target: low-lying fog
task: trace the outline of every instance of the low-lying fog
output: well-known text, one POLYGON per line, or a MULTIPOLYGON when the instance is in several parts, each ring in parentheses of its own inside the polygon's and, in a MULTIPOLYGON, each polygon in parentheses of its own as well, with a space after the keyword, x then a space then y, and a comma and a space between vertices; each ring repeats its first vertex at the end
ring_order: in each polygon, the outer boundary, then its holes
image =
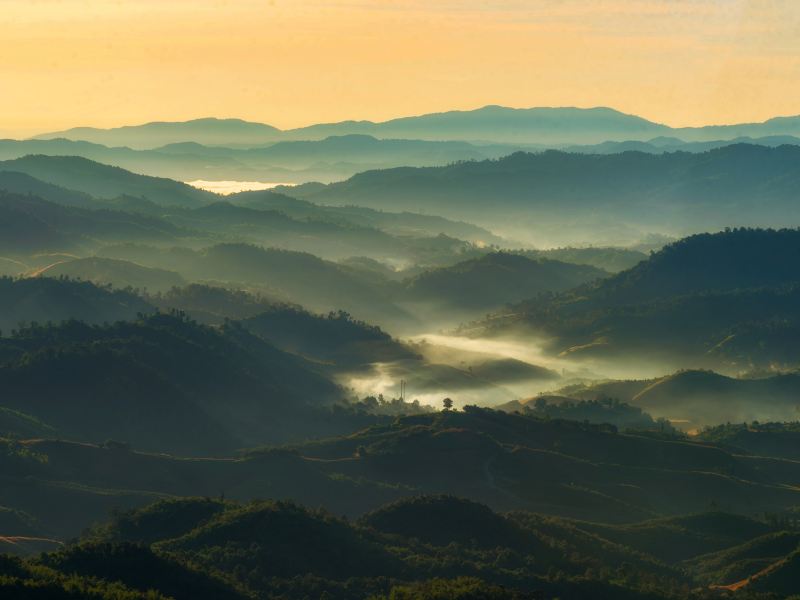
POLYGON ((534 339, 501 339, 475 338, 437 332, 417 335, 405 340, 424 360, 410 360, 375 363, 371 372, 349 376, 342 379, 342 383, 360 397, 382 394, 386 397, 400 397, 400 380, 406 382, 405 400, 440 407, 443 398, 450 397, 458 407, 466 405, 495 406, 511 401, 531 398, 541 393, 554 391, 572 384, 609 379, 646 379, 666 375, 665 366, 660 363, 649 363, 643 360, 639 364, 570 359, 548 355, 543 349, 542 341, 534 339))
POLYGON ((223 195, 227 195, 247 191, 254 191, 267 190, 282 186, 294 186, 294 183, 249 181, 219 181, 195 180, 184 182, 187 184, 194 187, 223 195))

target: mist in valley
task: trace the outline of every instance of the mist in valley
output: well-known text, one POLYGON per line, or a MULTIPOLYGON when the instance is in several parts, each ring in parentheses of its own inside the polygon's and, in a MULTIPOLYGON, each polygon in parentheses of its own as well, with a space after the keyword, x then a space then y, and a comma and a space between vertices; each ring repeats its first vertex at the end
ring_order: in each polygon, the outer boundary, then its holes
POLYGON ((49 0, 7 0, 0 11, 3 36, 0 160, 0 600, 799 600, 800 580, 800 117, 797 113, 800 4, 795 2, 471 0, 389 2, 49 0))
MULTIPOLYGON (((770 590, 783 590, 770 574, 792 570, 800 400, 800 269, 800 230, 724 227, 712 219, 685 222, 611 206, 603 217, 573 200, 558 214, 506 188, 509 209, 489 212, 474 194, 467 211, 450 204, 464 184, 454 180, 451 194, 421 207, 397 199, 394 183, 369 184, 369 202, 355 176, 353 196, 343 196, 339 183, 260 188, 242 179, 199 188, 72 158, 37 156, 0 167, 0 455, 10 486, 0 485, 0 549, 17 555, 13 581, 74 585, 73 564, 93 575, 140 584, 142 561, 156 561, 191 583, 192 597, 313 597, 322 587, 343 600, 355 600, 389 590, 386 574, 428 585, 482 590, 484 579, 428 579, 458 573, 554 592, 547 597, 654 598, 641 582, 658 576, 658 599, 677 600, 689 587, 753 576, 770 590), (620 560, 635 565, 636 578, 597 597, 609 580, 587 568, 617 569, 620 560), (724 553, 763 547, 757 564, 744 566, 724 553), (689 569, 684 562, 703 553, 708 557, 689 569), (743 530, 735 540, 717 533, 743 530), (734 577, 720 563, 742 569, 734 577), (574 575, 549 576, 556 567, 574 575)), ((155 569, 147 588, 172 589, 160 570, 155 569)), ((552 198, 574 194, 567 182, 552 198)), ((516 599, 490 587, 491 598, 516 599)), ((788 198, 775 192, 776 208, 788 198)))
MULTIPOLYGON (((616 224, 613 236, 602 239, 604 227, 591 213, 581 217, 596 226, 590 236, 563 215, 556 226, 532 209, 528 217, 563 239, 548 238, 518 222, 519 231, 504 236, 493 221, 449 219, 436 215, 326 204, 317 186, 310 201, 302 185, 293 199, 293 188, 264 189, 247 182, 233 182, 242 188, 223 196, 203 190, 202 206, 162 206, 131 196, 93 200, 84 192, 71 193, 65 205, 25 199, 25 211, 49 226, 48 236, 29 249, 7 244, 3 264, 7 275, 27 279, 76 279, 135 293, 157 310, 179 310, 214 326, 226 318, 250 318, 271 307, 288 307, 320 317, 341 313, 363 328, 376 327, 396 346, 391 353, 372 356, 369 347, 338 349, 361 356, 338 365, 335 349, 321 358, 314 353, 315 330, 305 331, 306 341, 277 346, 319 363, 318 367, 342 387, 344 396, 354 401, 367 397, 399 398, 437 409, 447 397, 457 406, 516 407, 532 405, 538 397, 589 400, 608 397, 632 403, 689 431, 715 423, 794 418, 796 408, 782 399, 786 391, 767 392, 776 402, 751 399, 740 393, 688 389, 694 403, 646 403, 635 395, 621 396, 606 390, 610 381, 640 381, 644 387, 686 370, 704 369, 731 378, 769 377, 792 370, 791 358, 726 356, 743 335, 734 313, 710 330, 706 339, 689 340, 698 330, 681 321, 688 311, 706 311, 712 296, 686 296, 694 289, 665 290, 651 298, 615 300, 608 290, 626 290, 624 280, 652 271, 650 264, 674 238, 642 227, 616 224), (188 286, 229 291, 236 299, 208 307, 209 299, 174 292, 188 286), (129 217, 99 219, 89 207, 93 201, 129 217), (716 407, 692 414, 695 404, 716 407), (586 303, 585 316, 572 308, 586 303), (663 301, 672 295, 678 305, 663 301)), ((119 192, 164 185, 144 177, 106 180, 103 185, 119 192)), ((4 326, 50 319, 45 306, 7 315, 4 326)), ((768 300, 784 313, 793 292, 781 291, 768 300)), ((727 295, 743 286, 736 280, 708 288, 727 295)), ((14 180, 20 191, 36 191, 35 180, 14 180)), ((711 236, 723 245, 732 233, 711 236)), ((725 295, 714 300, 731 309, 725 295)), ((8 195, 7 206, 20 201, 8 195)), ((708 294, 699 281, 697 292, 708 294)))

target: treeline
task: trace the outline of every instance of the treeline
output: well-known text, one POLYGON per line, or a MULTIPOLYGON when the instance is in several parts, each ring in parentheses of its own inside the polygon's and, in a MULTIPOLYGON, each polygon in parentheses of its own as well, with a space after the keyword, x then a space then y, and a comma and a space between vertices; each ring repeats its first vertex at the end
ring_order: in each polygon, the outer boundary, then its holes
MULTIPOLYGON (((698 587, 685 559, 709 552, 708 557, 734 555, 739 545, 776 536, 779 531, 762 522, 716 513, 641 524, 638 530, 548 518, 530 513, 498 514, 480 504, 449 496, 423 496, 388 504, 352 522, 319 510, 310 510, 290 502, 258 501, 246 504, 202 498, 161 501, 139 510, 120 512, 63 549, 26 560, 0 558, 0 592, 9 593, 26 588, 36 597, 69 598, 73 592, 92 598, 172 598, 182 600, 259 598, 279 600, 310 597, 334 600, 477 599, 485 600, 600 599, 658 600, 715 597, 715 592, 698 587), (666 535, 670 553, 650 553, 666 535), (719 526, 738 526, 739 532, 722 533, 719 526)), ((714 579, 707 568, 701 571, 706 581, 714 579)), ((744 590, 741 598, 758 598, 744 590)), ((785 597, 782 589, 773 598, 785 597)))

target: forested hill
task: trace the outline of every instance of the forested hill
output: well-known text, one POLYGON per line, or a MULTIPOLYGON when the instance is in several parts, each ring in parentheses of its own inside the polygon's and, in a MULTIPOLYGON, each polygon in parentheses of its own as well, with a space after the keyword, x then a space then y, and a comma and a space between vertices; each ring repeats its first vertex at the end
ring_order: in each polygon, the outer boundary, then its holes
POLYGON ((572 215, 592 216, 597 227, 614 221, 647 224, 652 227, 669 226, 684 230, 750 223, 776 226, 798 217, 800 209, 794 199, 800 176, 800 146, 767 147, 738 144, 701 153, 674 152, 655 155, 636 152, 626 152, 610 155, 593 155, 548 151, 539 154, 517 153, 498 160, 458 163, 443 167, 401 168, 361 173, 346 181, 329 185, 308 197, 311 201, 336 204, 353 203, 380 208, 438 212, 446 216, 458 215, 487 222, 512 221, 520 215, 550 217, 572 215))
POLYGON ((89 207, 96 202, 89 194, 72 190, 39 180, 25 173, 3 170, 0 173, 0 189, 11 194, 32 195, 42 198, 49 199, 49 201, 68 206, 89 207))
POLYGON ((49 184, 88 194, 95 197, 109 199, 124 195, 136 197, 144 197, 159 204, 178 206, 196 206, 218 198, 215 194, 195 188, 180 182, 169 179, 137 174, 117 167, 110 166, 75 156, 58 156, 30 155, 16 159, 0 162, 0 171, 7 171, 23 173, 49 184))
POLYGON ((0 329, 7 334, 13 329, 32 322, 45 323, 76 319, 92 324, 137 318, 137 314, 152 312, 154 307, 143 299, 129 291, 105 289, 88 282, 72 281, 60 279, 44 278, 14 279, 10 277, 0 277, 0 329))
POLYGON ((628 270, 560 294, 530 299, 484 323, 489 330, 507 332, 531 328, 550 337, 553 351, 607 357, 641 357, 643 352, 660 359, 672 368, 746 368, 794 364, 798 357, 797 345, 792 343, 800 322, 798 298, 800 294, 800 230, 736 229, 719 233, 695 235, 670 245, 628 270))
POLYGON ((179 315, 156 314, 147 318, 94 327, 72 320, 59 325, 34 325, 17 330, 12 337, 0 339, 0 352, 5 362, 0 368, 0 387, 3 407, 22 412, 49 425, 68 439, 101 442, 108 439, 123 441, 141 449, 196 455, 228 453, 241 446, 301 439, 307 436, 339 432, 332 418, 320 431, 314 417, 314 407, 324 407, 342 399, 342 391, 300 358, 284 353, 241 328, 233 325, 217 329, 199 325, 179 315))
MULTIPOLYGON (((614 427, 471 408, 403 417, 338 437, 252 451, 236 459, 190 460, 139 452, 112 440, 99 445, 55 440, 0 441, 0 459, 6 483, 0 490, 0 547, 38 556, 25 560, 0 557, 0 590, 69 589, 99 600, 161 598, 143 592, 154 589, 171 598, 247 598, 267 590, 275 597, 325 596, 341 600, 359 600, 364 597, 503 600, 573 598, 667 600, 715 598, 709 585, 736 585, 788 597, 797 569, 797 534, 788 515, 798 501, 796 463, 718 446, 711 431, 705 441, 649 432, 620 433, 614 427), (34 548, 54 548, 60 539, 81 535, 81 539, 42 556, 34 548), (110 520, 104 516, 111 507, 132 509, 114 512, 110 520), (106 519, 105 523, 85 531, 86 524, 106 519)), ((140 403, 138 414, 158 413, 151 434, 170 424, 207 435, 195 413, 175 414, 179 395, 167 404, 140 403)), ((90 337, 83 326, 30 330, 16 344, 43 338, 90 337)), ((204 362, 201 369, 174 380, 183 386, 208 386, 219 372, 204 362)), ((106 398, 107 408, 92 407, 92 419, 111 409, 120 422, 131 416, 120 407, 127 394, 118 392, 106 398)), ((73 405, 69 393, 60 399, 86 415, 90 407, 73 405)), ((241 359, 239 351, 220 340, 221 349, 241 359)), ((185 333, 194 340, 212 333, 194 329, 185 333)), ((161 317, 146 326, 162 328, 171 317, 161 317)), ((99 330, 117 339, 121 331, 99 330)))
POLYGON ((800 282, 800 229, 748 229, 742 228, 713 234, 708 233, 693 235, 668 245, 633 267, 577 292, 596 302, 607 302, 611 304, 638 303, 702 292, 719 292, 739 289, 780 286, 800 282))
POLYGON ((0 251, 6 255, 27 258, 36 253, 71 252, 84 252, 104 242, 165 242, 175 240, 182 233, 176 226, 154 217, 105 209, 94 210, 58 204, 33 196, 7 193, 0 190, 0 251))
POLYGON ((332 312, 326 315, 315 315, 295 307, 283 306, 274 306, 242 322, 242 326, 282 349, 342 368, 367 366, 373 363, 418 358, 412 351, 379 328, 354 319, 346 311, 332 312))
MULTIPOLYGON (((97 600, 127 599, 232 600, 251 598, 321 598, 333 600, 543 600, 592 598, 598 600, 662 600, 692 597, 701 600, 715 596, 693 588, 695 581, 719 578, 720 565, 726 567, 747 550, 764 560, 771 547, 786 547, 796 536, 755 520, 713 511, 681 519, 650 520, 629 528, 549 518, 529 513, 497 514, 481 504, 438 494, 389 504, 355 522, 289 502, 257 501, 246 504, 206 498, 162 500, 140 510, 119 512, 68 547, 26 560, 6 558, 0 565, 5 577, 0 580, 0 592, 24 589, 34 593, 46 589, 53 598, 68 598, 66 590, 82 592, 97 600), (707 552, 714 552, 693 563, 695 574, 680 561, 707 552)), ((780 583, 764 581, 759 590, 774 591, 780 583)))
POLYGON ((429 303, 447 310, 463 310, 467 309, 488 311, 512 302, 517 302, 544 292, 561 292, 591 280, 607 276, 606 272, 591 266, 571 264, 545 258, 533 259, 521 255, 508 253, 490 253, 481 257, 461 262, 454 265, 425 272, 405 282, 402 298, 411 302, 429 303))

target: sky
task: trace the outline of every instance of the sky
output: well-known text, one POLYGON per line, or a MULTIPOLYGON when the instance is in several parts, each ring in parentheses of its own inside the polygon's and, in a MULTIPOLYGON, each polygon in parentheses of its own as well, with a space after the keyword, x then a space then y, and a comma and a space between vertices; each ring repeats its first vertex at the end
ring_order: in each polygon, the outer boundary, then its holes
POLYGON ((4 48, 0 55, 0 134, 20 136, 84 125, 107 127, 158 120, 181 120, 208 116, 245 118, 285 128, 348 119, 384 120, 395 117, 496 104, 517 107, 548 106, 608 106, 674 126, 759 121, 778 115, 800 114, 800 2, 793 0, 460 0, 0 0, 0 29, 4 48))

